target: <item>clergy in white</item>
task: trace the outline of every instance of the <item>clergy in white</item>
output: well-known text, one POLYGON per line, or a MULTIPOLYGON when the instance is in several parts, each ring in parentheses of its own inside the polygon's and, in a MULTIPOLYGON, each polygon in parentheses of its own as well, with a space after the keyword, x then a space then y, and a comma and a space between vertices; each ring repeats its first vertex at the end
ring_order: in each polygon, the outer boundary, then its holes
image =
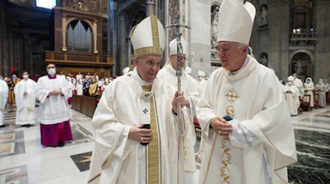
POLYGON ((36 87, 36 82, 30 79, 29 80, 29 76, 28 72, 23 72, 22 77, 24 78, 15 86, 14 90, 16 102, 17 109, 16 118, 16 124, 18 125, 30 127, 29 126, 36 123, 36 118, 35 105, 36 97, 35 93, 36 87))
MULTIPOLYGON (((194 182, 189 180, 193 179, 193 174, 196 170, 196 166, 194 152, 194 147, 196 140, 195 130, 193 122, 193 119, 195 115, 195 105, 199 97, 198 93, 199 89, 198 82, 194 79, 184 70, 182 70, 181 83, 181 89, 186 99, 186 108, 188 108, 189 118, 185 119, 185 124, 186 130, 184 139, 185 173, 185 182, 190 183, 194 182)), ((176 75, 176 71, 178 67, 177 64, 177 40, 175 39, 170 42, 169 46, 170 50, 170 56, 168 61, 163 68, 159 71, 158 78, 163 81, 169 84, 176 89, 178 88, 178 80, 176 75)), ((181 66, 185 66, 186 54, 188 45, 185 39, 181 38, 182 49, 181 60, 181 66)))
POLYGON ((289 110, 292 117, 293 116, 298 115, 298 109, 300 105, 299 100, 299 94, 300 96, 299 90, 294 84, 294 78, 293 76, 289 76, 287 80, 288 81, 286 85, 283 88, 283 92, 284 90, 285 97, 287 104, 289 110))
MULTIPOLYGON (((313 92, 315 88, 314 85, 312 78, 308 77, 309 78, 306 78, 304 85, 305 94, 308 96, 310 104, 310 108, 313 109, 314 105, 314 96, 313 92)), ((306 98, 308 97, 304 97, 304 99, 304 101, 307 101, 307 99, 305 99, 306 98)))
POLYGON ((322 107, 326 107, 326 86, 323 81, 323 79, 319 79, 319 84, 318 82, 315 86, 316 93, 319 94, 319 106, 322 107))
POLYGON ((297 79, 297 75, 298 74, 294 73, 292 75, 294 79, 293 82, 294 85, 298 88, 299 92, 299 97, 302 98, 303 98, 304 94, 304 88, 303 83, 298 77, 297 79))
POLYGON ((155 184, 172 184, 174 183, 183 184, 183 151, 180 139, 182 132, 178 132, 177 112, 177 104, 183 106, 185 102, 183 94, 174 93, 175 91, 172 87, 160 80, 156 77, 159 70, 162 56, 165 45, 165 32, 163 26, 157 18, 153 15, 148 17, 134 27, 131 33, 131 39, 135 55, 134 62, 136 67, 133 71, 119 77, 108 86, 103 93, 97 108, 94 114, 92 122, 94 129, 95 147, 92 160, 91 167, 90 179, 88 183, 110 184, 140 184, 144 183, 155 184))
POLYGON ((64 76, 60 75, 56 75, 56 69, 54 64, 48 64, 46 68, 48 75, 42 77, 38 80, 37 84, 36 93, 36 97, 39 101, 39 107, 37 115, 37 121, 40 122, 41 136, 41 144, 44 146, 63 146, 66 141, 72 140, 72 134, 69 120, 70 116, 68 101, 68 98, 72 97, 72 90, 68 88, 68 83, 64 76))
POLYGON ((205 89, 196 107, 197 114, 202 130, 202 134, 206 140, 202 157, 199 183, 204 184, 230 183, 235 184, 278 184, 287 183, 287 166, 297 162, 293 127, 290 120, 290 116, 278 78, 270 69, 260 64, 248 54, 248 44, 252 30, 255 13, 255 7, 247 1, 244 5, 236 0, 224 0, 219 11, 219 17, 227 17, 219 19, 218 52, 222 67, 214 71, 209 78, 205 89))
POLYGON ((1 77, 0 82, 0 127, 4 127, 4 114, 7 101, 9 88, 8 87, 7 83, 3 80, 2 76, 0 76, 1 77))

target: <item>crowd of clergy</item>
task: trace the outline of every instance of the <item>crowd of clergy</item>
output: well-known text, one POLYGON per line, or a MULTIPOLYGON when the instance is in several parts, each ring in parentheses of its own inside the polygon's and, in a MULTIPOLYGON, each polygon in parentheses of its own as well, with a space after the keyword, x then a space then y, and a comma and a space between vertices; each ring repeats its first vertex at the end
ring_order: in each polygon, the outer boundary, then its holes
POLYGON ((306 77, 304 84, 299 78, 297 78, 297 73, 293 73, 292 75, 287 78, 287 83, 285 84, 282 80, 281 83, 283 86, 283 91, 291 116, 295 116, 302 113, 304 111, 310 111, 316 108, 325 108, 330 101, 329 90, 330 90, 330 86, 327 79, 319 79, 318 83, 314 84, 311 77, 306 77))

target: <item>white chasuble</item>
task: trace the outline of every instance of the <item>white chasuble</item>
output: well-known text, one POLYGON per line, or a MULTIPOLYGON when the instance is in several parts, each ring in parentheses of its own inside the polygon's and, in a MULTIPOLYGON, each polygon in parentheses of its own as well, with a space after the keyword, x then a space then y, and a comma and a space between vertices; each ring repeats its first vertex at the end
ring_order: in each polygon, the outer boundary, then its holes
POLYGON ((286 168, 289 165, 296 162, 296 151, 295 147, 294 134, 288 110, 281 87, 276 76, 272 71, 260 64, 248 55, 245 61, 246 66, 239 71, 234 75, 225 69, 221 68, 213 72, 209 79, 205 90, 201 98, 196 107, 197 116, 202 129, 203 136, 206 140, 202 158, 200 173, 199 183, 208 184, 228 183, 235 184, 250 184, 287 183, 286 168), (229 122, 233 125, 233 133, 226 137, 219 136, 209 126, 210 120, 215 117, 223 117, 227 115, 231 116, 233 120, 229 122), (244 143, 239 143, 240 136, 246 139, 244 143))
POLYGON ((68 83, 64 76, 57 75, 55 79, 51 79, 47 76, 40 77, 37 83, 36 93, 36 97, 40 102, 40 106, 38 110, 37 117, 37 121, 41 123, 47 125, 60 123, 69 120, 70 116, 69 106, 67 101, 69 97, 72 97, 72 91, 68 87, 68 83), (53 90, 58 90, 61 89, 63 94, 57 96, 53 95, 49 95, 49 92, 53 90))
MULTIPOLYGON (((196 172, 196 167, 194 149, 195 144, 196 140, 195 130, 193 122, 193 119, 195 115, 195 105, 199 98, 199 83, 183 70, 181 80, 181 89, 184 93, 185 98, 189 100, 190 108, 187 109, 189 113, 189 117, 184 119, 185 130, 186 130, 185 134, 184 141, 185 171, 192 172, 196 172)), ((161 80, 167 83, 173 87, 173 88, 177 89, 178 83, 176 74, 176 70, 174 69, 170 63, 158 72, 157 77, 161 80)))
POLYGON ((16 101, 17 108, 16 119, 16 124, 20 125, 29 124, 34 124, 36 120, 35 107, 36 95, 35 97, 36 84, 37 83, 30 79, 24 80, 26 79, 22 79, 15 87, 14 90, 16 101), (28 94, 24 95, 25 91, 28 94))
POLYGON ((4 123, 4 114, 7 101, 8 93, 8 86, 6 82, 2 80, 0 80, 0 125, 3 125, 4 123))
POLYGON ((151 92, 143 91, 142 85, 129 73, 116 79, 107 87, 102 96, 96 110, 92 121, 94 129, 95 147, 92 160, 90 178, 89 183, 111 184, 152 184, 156 182, 164 184, 183 183, 183 157, 182 153, 178 156, 178 150, 179 137, 176 117, 171 112, 172 107, 171 105, 174 94, 174 90, 169 86, 156 78, 153 82, 151 92), (128 138, 130 127, 139 125, 140 124, 150 124, 152 130, 154 135, 153 139, 147 147, 141 144, 128 138), (155 121, 152 120, 151 114, 154 114, 155 121), (155 109, 152 113, 152 105, 155 109))

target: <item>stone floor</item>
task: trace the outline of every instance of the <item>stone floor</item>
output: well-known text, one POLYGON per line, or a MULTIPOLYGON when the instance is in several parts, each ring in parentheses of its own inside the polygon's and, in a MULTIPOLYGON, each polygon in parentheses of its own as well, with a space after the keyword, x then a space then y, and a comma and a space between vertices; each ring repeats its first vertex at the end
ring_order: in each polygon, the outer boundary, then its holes
MULTIPOLYGON (((6 112, 5 117, 5 123, 6 127, 0 129, 0 184, 82 184, 87 182, 89 173, 89 167, 92 150, 94 146, 92 135, 91 119, 80 113, 72 110, 72 118, 71 123, 74 140, 63 147, 48 147, 44 148, 40 143, 40 130, 39 125, 35 125, 29 128, 15 126, 15 112, 6 112)), ((291 184, 321 184, 330 183, 330 107, 323 109, 317 109, 310 112, 305 112, 297 117, 292 117, 292 121, 295 129, 296 143, 298 154, 298 163, 289 168, 289 179, 291 184)))

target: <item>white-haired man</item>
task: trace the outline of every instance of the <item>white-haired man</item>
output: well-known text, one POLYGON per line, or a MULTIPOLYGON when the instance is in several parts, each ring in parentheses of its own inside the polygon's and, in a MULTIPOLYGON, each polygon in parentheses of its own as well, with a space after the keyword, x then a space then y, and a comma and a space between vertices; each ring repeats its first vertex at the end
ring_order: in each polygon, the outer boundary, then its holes
POLYGON ((222 66, 211 74, 201 98, 196 107, 197 116, 201 125, 203 135, 206 140, 202 157, 199 182, 205 184, 229 183, 238 184, 258 184, 283 183, 288 180, 286 170, 287 166, 297 161, 293 128, 290 120, 290 116, 279 81, 275 74, 266 67, 258 63, 255 59, 248 55, 248 46, 256 10, 249 1, 244 4, 237 0, 224 0, 220 8, 219 14, 218 53, 222 66))
POLYGON ((177 104, 183 106, 185 101, 182 93, 177 93, 174 95, 175 90, 169 85, 157 79, 157 74, 159 70, 165 44, 165 32, 163 27, 159 20, 154 16, 149 16, 137 25, 131 32, 131 39, 135 56, 134 60, 135 64, 135 69, 111 82, 104 92, 96 110, 92 121, 94 129, 95 145, 91 167, 91 175, 89 183, 112 184, 127 184, 158 183, 169 184, 178 183, 183 184, 183 152, 178 147, 180 141, 178 132, 177 115, 177 104))
MULTIPOLYGON (((193 119, 195 115, 195 105, 199 97, 199 92, 198 94, 199 89, 198 82, 189 75, 186 70, 182 70, 181 84, 181 88, 186 100, 186 105, 185 105, 188 110, 189 114, 189 118, 185 119, 185 123, 186 129, 184 140, 185 166, 185 183, 193 183, 194 176, 193 175, 196 171, 196 166, 194 152, 194 147, 196 140, 195 130, 194 128, 193 119)), ((177 40, 175 39, 170 42, 169 46, 169 50, 170 54, 169 60, 166 64, 160 71, 158 75, 159 79, 164 81, 171 85, 173 88, 177 88, 178 84, 176 73, 177 67, 178 69, 177 62, 177 40)), ((181 60, 181 65, 184 69, 186 58, 188 44, 184 38, 181 38, 182 49, 181 60)))

